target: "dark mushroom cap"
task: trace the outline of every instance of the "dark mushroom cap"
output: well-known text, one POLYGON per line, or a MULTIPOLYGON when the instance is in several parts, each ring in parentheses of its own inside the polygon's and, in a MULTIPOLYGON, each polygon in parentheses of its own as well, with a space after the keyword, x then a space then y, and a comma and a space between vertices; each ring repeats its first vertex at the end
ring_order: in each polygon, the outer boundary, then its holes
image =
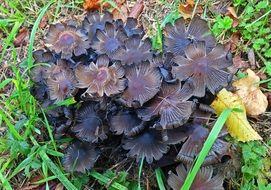
POLYGON ((105 26, 106 21, 107 22, 111 23, 113 21, 112 18, 112 14, 106 11, 103 15, 99 14, 99 12, 97 11, 95 12, 88 12, 88 13, 83 22, 83 28, 88 32, 89 40, 92 41, 98 29, 99 30, 104 30, 105 26))
POLYGON ((209 29, 207 22, 199 17, 198 18, 197 16, 193 18, 190 23, 187 30, 187 35, 190 40, 192 40, 193 43, 198 42, 205 42, 207 51, 208 52, 215 47, 216 43, 215 37, 212 35, 209 29))
POLYGON ((191 40, 187 39, 186 31, 185 22, 183 18, 180 18, 175 21, 174 25, 173 25, 169 23, 165 26, 164 35, 164 40, 165 50, 168 52, 170 52, 176 55, 182 55, 184 52, 184 50, 189 43, 190 45, 190 41, 191 40))
POLYGON ((194 128, 190 126, 192 125, 188 123, 176 128, 168 129, 165 131, 167 136, 167 140, 163 142, 165 143, 168 144, 178 144, 184 142, 191 133, 193 132, 194 128))
POLYGON ((119 59, 119 53, 122 48, 123 48, 124 42, 125 41, 127 37, 125 33, 119 28, 114 24, 106 22, 104 30, 97 30, 96 34, 97 40, 94 40, 91 46, 98 54, 106 54, 112 59, 119 59))
POLYGON ((76 68, 75 73, 76 77, 78 81, 77 87, 80 88, 87 88, 86 92, 85 93, 89 94, 91 97, 97 95, 101 98, 104 94, 108 96, 109 96, 117 94, 121 92, 125 89, 126 85, 126 80, 122 77, 124 77, 124 70, 120 64, 119 63, 115 63, 111 65, 109 65, 109 58, 105 55, 101 55, 103 56, 98 57, 96 63, 91 62, 89 66, 80 65, 76 68))
POLYGON ((158 92, 161 85, 162 79, 161 75, 157 67, 153 67, 152 65, 147 62, 142 62, 142 63, 128 67, 126 69, 126 73, 125 75, 128 81, 128 86, 121 96, 121 98, 125 104, 129 107, 131 107, 135 104, 140 104, 141 107, 145 102, 146 102, 155 96, 156 93, 158 92))
POLYGON ((65 24, 58 23, 54 25, 51 25, 45 39, 45 45, 51 50, 52 50, 58 54, 62 53, 61 54, 61 58, 64 59, 68 59, 72 57, 73 55, 78 56, 84 54, 86 54, 89 47, 88 37, 87 36, 85 31, 80 29, 78 29, 74 26, 65 24))
POLYGON ((102 119, 95 109, 94 109, 96 104, 93 102, 87 102, 82 105, 76 112, 75 118, 75 122, 74 126, 72 126, 71 130, 75 133, 78 138, 84 141, 93 142, 97 142, 99 138, 100 139, 103 140, 107 138, 106 134, 106 126, 103 125, 103 123, 102 119))
POLYGON ((150 120, 154 117, 159 116, 159 122, 157 127, 162 127, 163 129, 167 129, 179 126, 185 123, 189 118, 192 112, 193 102, 188 100, 193 94, 193 87, 188 83, 181 88, 180 83, 175 84, 171 84, 163 83, 161 89, 155 97, 151 101, 144 105, 142 109, 138 110, 139 117, 146 121, 150 120))
POLYGON ((196 42, 205 42, 207 47, 208 52, 213 48, 215 47, 215 38, 210 34, 208 26, 206 21, 203 20, 198 17, 194 17, 187 28, 186 28, 184 19, 180 18, 175 21, 174 25, 168 24, 166 25, 165 30, 165 43, 164 41, 165 46, 165 50, 172 53, 176 55, 183 55, 184 53, 185 48, 190 44, 196 42))
POLYGON ((125 32, 128 38, 129 38, 135 35, 140 35, 138 36, 143 37, 145 34, 143 27, 143 26, 138 24, 138 20, 134 18, 130 17, 128 17, 126 22, 124 23, 123 24, 123 20, 120 19, 116 20, 116 23, 118 27, 123 28, 123 29, 125 32))
POLYGON ((141 61, 146 61, 151 59, 152 58, 151 47, 151 42, 148 38, 144 40, 143 41, 139 35, 133 35, 125 41, 125 49, 121 49, 118 53, 119 60, 121 61, 122 65, 130 65, 134 63, 137 64, 143 62, 141 61))
POLYGON ((53 54, 52 53, 52 52, 47 51, 40 49, 41 50, 37 50, 33 52, 33 57, 35 61, 35 63, 54 63, 56 60, 53 54))
POLYGON ((34 65, 34 66, 31 70, 31 80, 37 83, 44 83, 48 77, 48 73, 49 67, 44 65, 34 65))
POLYGON ((56 102, 62 101, 68 97, 71 97, 76 90, 75 84, 76 86, 76 80, 74 74, 71 70, 63 70, 63 71, 55 75, 53 76, 55 77, 49 77, 46 82, 48 86, 50 99, 55 101, 56 102))
POLYGON ((152 129, 147 129, 142 133, 137 136, 129 138, 130 139, 125 139, 123 143, 123 147, 125 150, 129 150, 128 154, 127 155, 131 157, 136 157, 138 162, 139 161, 144 158, 148 163, 152 163, 153 159, 158 160, 169 150, 169 147, 161 142, 161 135, 158 130, 152 129))
POLYGON ((194 95, 202 98, 205 94, 205 89, 208 88, 212 94, 215 94, 217 90, 221 87, 227 86, 231 75, 222 69, 226 68, 232 64, 231 60, 228 60, 227 56, 228 52, 221 46, 216 46, 210 53, 206 54, 206 47, 204 43, 200 42, 201 43, 193 44, 189 45, 185 51, 186 57, 180 56, 175 56, 175 61, 179 66, 173 66, 172 70, 173 76, 174 74, 178 80, 182 81, 188 78, 192 80, 195 90, 194 95))
MULTIPOLYGON (((203 145, 209 134, 209 130, 201 125, 197 124, 194 124, 190 126, 192 130, 192 132, 184 143, 180 150, 180 151, 177 156, 177 159, 182 161, 184 163, 188 164, 192 164, 194 160, 199 153, 203 145)), ((203 165, 208 165, 216 163, 219 163, 224 155, 228 155, 229 151, 229 144, 223 140, 218 138, 215 142, 212 148, 205 159, 203 165)))
POLYGON ((76 141, 76 142, 69 146, 64 156, 63 163, 66 171, 71 172, 75 171, 78 172, 84 173, 87 171, 85 170, 90 170, 94 165, 99 156, 99 151, 95 150, 95 148, 92 144, 80 142, 81 141, 76 141))
MULTIPOLYGON (((218 174, 214 175, 214 171, 212 167, 210 166, 208 167, 202 167, 197 174, 191 186, 190 190, 204 190, 202 189, 211 190, 224 190, 223 185, 224 176, 220 173, 216 173, 218 174)), ((183 185, 190 168, 191 167, 185 168, 184 165, 180 164, 176 169, 177 175, 170 171, 169 176, 167 181, 169 186, 174 190, 180 190, 183 185)))
POLYGON ((115 115, 113 115, 109 117, 109 124, 110 128, 114 133, 115 131, 117 135, 124 134, 127 136, 130 136, 138 134, 138 133, 144 129, 144 126, 142 120, 141 120, 137 117, 136 113, 127 111, 120 111, 115 115))

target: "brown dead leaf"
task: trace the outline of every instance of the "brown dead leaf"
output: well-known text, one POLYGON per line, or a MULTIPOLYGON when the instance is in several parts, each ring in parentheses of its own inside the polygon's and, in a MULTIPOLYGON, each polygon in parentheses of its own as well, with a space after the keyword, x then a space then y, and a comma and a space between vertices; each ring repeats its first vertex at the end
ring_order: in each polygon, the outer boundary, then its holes
POLYGON ((39 28, 42 29, 44 29, 47 25, 48 19, 48 15, 44 15, 41 20, 39 24, 39 28))
POLYGON ((228 12, 224 15, 228 16, 233 19, 233 24, 232 25, 233 27, 237 27, 239 23, 239 19, 234 8, 235 7, 229 7, 227 8, 228 12))
POLYGON ((240 40, 241 34, 239 32, 235 32, 231 35, 230 40, 230 48, 231 52, 234 52, 236 50, 238 43, 240 40))
POLYGON ((125 0, 115 0, 116 4, 118 5, 122 5, 127 1, 125 0))
POLYGON ((134 6, 131 10, 128 16, 129 17, 131 17, 137 19, 142 12, 144 8, 144 1, 142 0, 138 0, 134 6))
POLYGON ((250 65, 252 69, 256 69, 256 67, 258 67, 255 57, 255 54, 253 49, 251 48, 248 52, 248 58, 250 65))
POLYGON ((233 65, 234 69, 238 70, 236 69, 242 69, 240 68, 245 69, 249 67, 249 66, 247 62, 242 59, 240 54, 238 54, 234 56, 233 59, 233 65))
POLYGON ((128 11, 127 7, 124 5, 117 5, 119 6, 118 9, 116 8, 112 11, 113 19, 115 20, 120 19, 124 21, 122 22, 126 22, 126 21, 128 17, 129 12, 128 11))
MULTIPOLYGON (((194 8, 195 4, 194 0, 187 0, 186 3, 180 3, 178 9, 180 13, 183 17, 184 19, 191 18, 194 8)), ((194 13, 199 14, 203 12, 203 11, 202 7, 198 5, 196 8, 196 12, 194 13)))
POLYGON ((17 47, 21 46, 22 45, 26 45, 29 38, 29 30, 25 27, 23 27, 23 28, 19 30, 19 32, 13 42, 14 46, 17 47))
POLYGON ((269 102, 269 107, 271 107, 271 93, 270 93, 268 95, 267 93, 268 104, 269 102))
POLYGON ((260 80, 260 79, 251 69, 247 69, 246 71, 248 75, 247 77, 238 80, 234 82, 233 81, 233 86, 238 90, 234 93, 236 94, 240 97, 245 106, 248 115, 255 116, 259 115, 265 112, 267 108, 268 104, 268 102, 267 98, 262 92, 259 87, 259 84, 257 84, 260 80))
POLYGON ((97 10, 101 7, 100 0, 85 0, 83 6, 83 8, 87 11, 92 11, 97 10))

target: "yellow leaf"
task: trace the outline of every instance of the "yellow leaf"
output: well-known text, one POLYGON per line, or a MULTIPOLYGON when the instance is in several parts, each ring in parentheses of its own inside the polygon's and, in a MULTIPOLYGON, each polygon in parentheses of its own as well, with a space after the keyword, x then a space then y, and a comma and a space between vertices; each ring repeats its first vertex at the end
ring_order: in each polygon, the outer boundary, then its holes
POLYGON ((231 136, 235 138, 239 141, 245 142, 255 140, 260 140, 262 139, 258 133, 252 128, 247 119, 246 114, 245 107, 240 98, 236 95, 232 93, 227 91, 226 89, 222 89, 218 94, 216 99, 215 99, 211 105, 219 116, 222 113, 224 109, 229 108, 238 108, 244 111, 240 112, 232 112, 226 122, 227 129, 231 136))
POLYGON ((268 102, 267 98, 262 92, 260 89, 258 82, 260 81, 260 79, 251 69, 247 69, 248 76, 244 78, 238 80, 234 82, 233 83, 232 85, 237 89, 235 93, 236 94, 240 97, 245 106, 248 115, 252 115, 256 116, 265 112, 268 106, 268 102))

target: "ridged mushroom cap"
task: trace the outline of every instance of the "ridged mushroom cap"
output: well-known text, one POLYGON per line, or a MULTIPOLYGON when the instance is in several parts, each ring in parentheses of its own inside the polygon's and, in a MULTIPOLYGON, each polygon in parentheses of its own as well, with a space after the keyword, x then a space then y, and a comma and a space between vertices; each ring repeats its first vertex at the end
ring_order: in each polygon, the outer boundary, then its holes
POLYGON ((121 100, 129 107, 135 106, 136 108, 139 104, 141 106, 146 102, 155 96, 155 95, 159 90, 161 85, 162 79, 161 75, 157 67, 153 67, 152 65, 147 62, 142 62, 142 63, 134 65, 131 66, 126 68, 126 72, 125 76, 126 76, 128 82, 128 86, 125 90, 121 96, 121 100))
POLYGON ((89 12, 83 21, 83 27, 88 33, 89 40, 92 42, 95 37, 97 30, 104 30, 106 22, 111 23, 113 22, 112 18, 112 14, 106 11, 105 12, 103 15, 98 12, 99 11, 95 11, 93 12, 89 12))
POLYGON ((148 38, 144 40, 143 41, 139 35, 133 35, 125 41, 125 48, 119 50, 117 53, 118 60, 120 60, 123 66, 124 65, 132 65, 133 63, 138 64, 144 61, 150 60, 152 57, 151 46, 151 42, 148 38))
POLYGON ((76 142, 70 145, 66 151, 65 156, 64 154, 63 164, 66 171, 71 172, 75 172, 73 171, 84 173, 88 170, 90 170, 94 165, 99 156, 99 151, 95 150, 95 148, 92 144, 80 142, 81 141, 76 141, 76 142))
POLYGON ((95 105, 97 105, 93 102, 87 102, 82 105, 78 110, 76 110, 75 120, 75 124, 72 126, 71 131, 75 133, 78 138, 84 141, 91 142, 97 142, 99 138, 100 139, 103 140, 107 138, 106 133, 106 125, 105 127, 102 119, 95 109, 95 105))
POLYGON ((91 45, 92 48, 99 54, 107 54, 111 59, 115 59, 119 60, 119 51, 123 48, 124 42, 125 41, 127 37, 125 33, 121 29, 116 26, 116 24, 107 22, 105 25, 105 26, 104 30, 100 30, 98 29, 96 33, 97 40, 94 40, 91 45))
POLYGON ((139 108, 138 113, 139 117, 146 121, 148 121, 155 117, 159 117, 159 121, 156 127, 161 127, 164 129, 168 129, 173 127, 177 127, 185 123, 189 118, 192 112, 193 102, 188 100, 193 94, 193 88, 190 84, 186 84, 181 88, 180 83, 175 84, 171 84, 163 83, 161 89, 155 97, 149 102, 140 109, 139 108))
POLYGON ((176 56, 174 60, 179 66, 173 66, 172 71, 174 76, 181 81, 185 80, 188 78, 190 78, 195 88, 194 95, 198 97, 204 97, 206 87, 213 94, 215 94, 217 90, 221 87, 226 87, 231 79, 231 74, 223 70, 232 64, 231 60, 227 58, 228 52, 221 46, 217 46, 209 53, 206 52, 206 47, 204 43, 200 42, 200 43, 190 45, 185 49, 185 53, 186 57, 182 56, 176 56))
POLYGON ((97 59, 96 63, 89 63, 91 64, 87 66, 83 65, 80 65, 76 68, 75 73, 78 82, 77 87, 80 88, 87 88, 86 92, 84 92, 92 97, 95 96, 101 97, 105 95, 104 94, 107 96, 111 96, 117 94, 121 92, 125 89, 126 85, 126 79, 122 78, 124 77, 124 72, 125 72, 121 65, 118 63, 114 63, 110 65, 109 59, 106 55, 102 55, 97 59))
POLYGON ((143 121, 138 118, 136 113, 128 111, 120 111, 115 115, 113 115, 109 117, 109 123, 110 129, 118 135, 123 134, 127 136, 130 136, 138 134, 138 133, 144 129, 143 121))
POLYGON ((152 163, 154 159, 155 160, 159 160, 169 149, 169 148, 166 144, 162 143, 161 135, 160 132, 154 129, 147 129, 140 134, 134 137, 129 138, 124 140, 123 144, 123 148, 126 150, 130 150, 129 151, 127 155, 131 157, 136 157, 138 162, 139 161, 144 158, 148 163, 152 163))
MULTIPOLYGON (((190 188, 190 190, 224 190, 223 185, 224 176, 220 173, 214 174, 214 169, 210 166, 208 167, 202 167, 197 174, 190 188)), ((169 176, 167 181, 170 187, 174 190, 180 190, 183 185, 189 171, 190 167, 185 168, 184 165, 180 164, 181 165, 177 166, 176 171, 177 175, 171 171, 169 172, 169 176)))
POLYGON ((58 24, 50 25, 49 30, 45 38, 45 45, 51 50, 57 53, 57 54, 61 54, 61 58, 64 59, 68 59, 72 57, 73 55, 77 56, 88 53, 87 52, 87 50, 90 46, 87 35, 85 31, 81 29, 79 29, 72 25, 57 23, 58 24))

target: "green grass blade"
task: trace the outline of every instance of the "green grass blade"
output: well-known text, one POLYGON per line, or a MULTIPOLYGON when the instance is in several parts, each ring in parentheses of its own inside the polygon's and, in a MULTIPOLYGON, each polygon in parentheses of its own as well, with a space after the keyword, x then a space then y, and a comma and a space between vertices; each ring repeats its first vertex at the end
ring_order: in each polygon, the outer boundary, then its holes
POLYGON ((165 188, 162 176, 162 170, 159 168, 158 167, 155 171, 157 183, 158 183, 159 190, 166 190, 166 188, 165 188))
POLYGON ((2 184, 3 188, 4 189, 8 190, 12 190, 12 188, 10 184, 6 178, 5 178, 1 172, 0 170, 0 180, 2 184))
POLYGON ((12 42, 14 39, 19 29, 22 24, 22 22, 15 22, 13 27, 10 33, 6 39, 4 40, 2 44, 3 44, 2 52, 0 60, 0 65, 2 62, 4 57, 8 46, 13 45, 12 42))
MULTIPOLYGON (((106 185, 110 183, 111 180, 109 180, 111 179, 99 173, 94 170, 93 169, 90 173, 90 175, 98 180, 102 183, 106 185)), ((121 190, 128 190, 128 188, 116 182, 113 182, 110 186, 116 189, 121 190)))
POLYGON ((141 189, 140 181, 143 167, 144 159, 144 157, 143 157, 140 163, 139 171, 138 176, 138 190, 142 190, 141 189))
POLYGON ((182 190, 189 190, 201 166, 213 145, 225 123, 230 114, 234 109, 225 109, 221 114, 217 120, 214 126, 205 142, 201 151, 196 159, 194 163, 195 163, 193 167, 190 170, 181 189, 182 190))
POLYGON ((23 138, 18 132, 15 128, 15 127, 8 118, 7 118, 5 113, 0 110, 0 115, 2 118, 2 119, 8 127, 9 130, 12 135, 18 140, 23 140, 23 138))
POLYGON ((42 159, 46 164, 51 171, 59 180, 67 189, 68 190, 77 190, 77 189, 66 177, 58 167, 59 166, 56 166, 53 162, 47 155, 44 150, 41 150, 39 154, 42 159))
POLYGON ((34 43, 35 37, 35 35, 39 26, 39 24, 42 18, 47 10, 50 6, 51 4, 55 2, 55 0, 51 0, 46 6, 42 8, 33 26, 30 36, 29 45, 28 49, 27 62, 28 68, 31 68, 33 64, 33 59, 32 55, 34 43))

